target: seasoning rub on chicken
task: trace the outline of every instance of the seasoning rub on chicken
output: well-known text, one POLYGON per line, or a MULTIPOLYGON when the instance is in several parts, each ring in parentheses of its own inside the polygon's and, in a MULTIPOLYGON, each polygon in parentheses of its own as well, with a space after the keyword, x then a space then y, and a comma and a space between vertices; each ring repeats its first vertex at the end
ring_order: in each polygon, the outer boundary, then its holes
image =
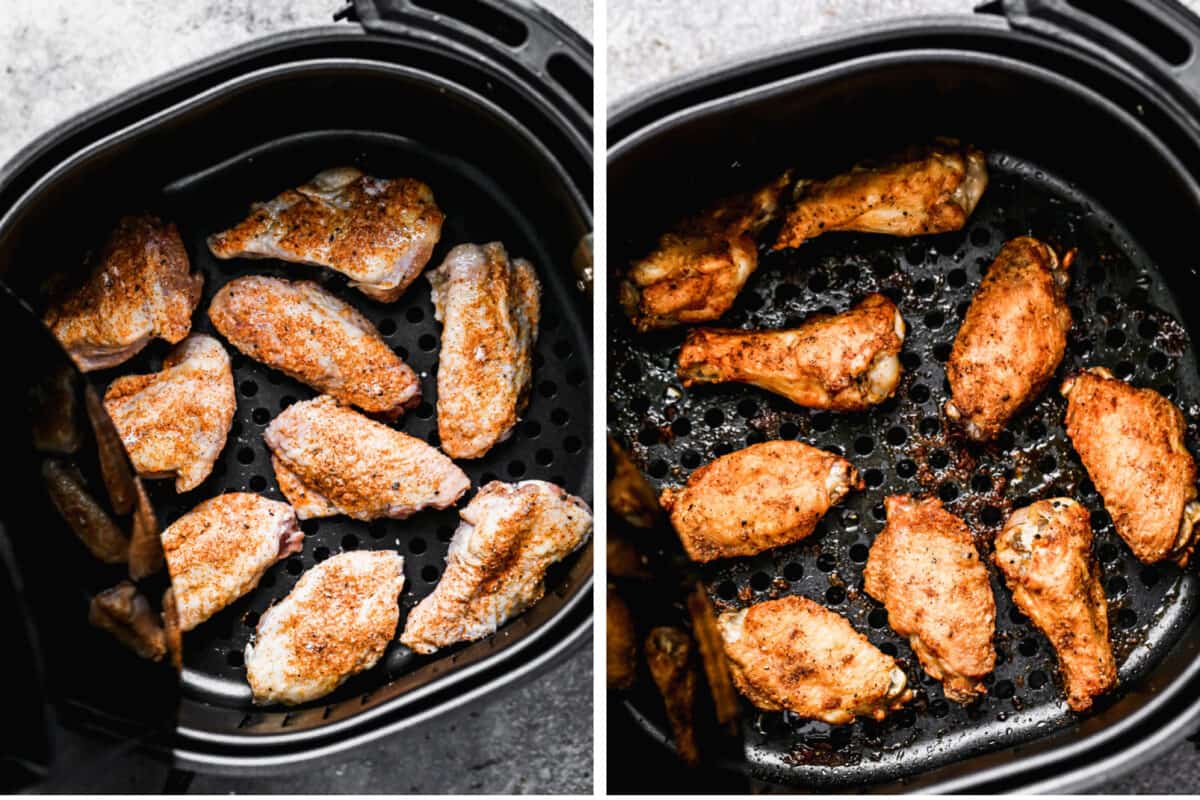
POLYGON ((192 314, 200 298, 203 279, 199 273, 191 274, 188 256, 176 227, 151 215, 122 218, 106 243, 96 267, 82 287, 47 311, 43 320, 83 372, 114 367, 133 357, 156 337, 175 344, 190 332, 192 314))
POLYGON ((660 499, 689 557, 702 563, 720 558, 753 555, 768 549, 800 541, 812 533, 821 517, 852 490, 864 486, 852 464, 843 458, 800 442, 781 440, 757 444, 725 455, 693 472, 684 488, 664 490, 660 499))
POLYGON ((412 178, 383 179, 370 176, 353 167, 338 167, 319 172, 308 184, 287 190, 268 202, 253 205, 250 216, 232 228, 208 237, 209 250, 219 258, 270 258, 331 268, 350 277, 350 285, 380 302, 394 302, 420 273, 428 261, 439 238, 444 217, 427 185, 412 178))
POLYGON ((699 328, 690 330, 678 357, 678 374, 685 387, 709 383, 734 382, 747 383, 774 392, 801 406, 839 411, 862 411, 889 398, 894 392, 903 373, 899 357, 905 334, 904 321, 894 303, 883 295, 873 293, 842 315, 813 317, 794 330, 752 331, 699 328))
POLYGON ((540 600, 544 593, 544 578, 548 567, 581 547, 592 531, 592 513, 585 502, 551 483, 536 480, 510 484, 493 481, 482 488, 460 513, 461 522, 450 543, 445 570, 435 590, 421 601, 409 615, 400 641, 418 653, 427 654, 455 643, 484 638, 540 600))
POLYGON ((540 288, 533 266, 524 259, 510 260, 502 244, 495 242, 483 245, 463 244, 452 249, 438 268, 428 273, 436 317, 444 325, 438 365, 438 431, 442 449, 453 458, 481 458, 496 444, 508 438, 528 403, 533 368, 532 361, 540 312, 540 288))

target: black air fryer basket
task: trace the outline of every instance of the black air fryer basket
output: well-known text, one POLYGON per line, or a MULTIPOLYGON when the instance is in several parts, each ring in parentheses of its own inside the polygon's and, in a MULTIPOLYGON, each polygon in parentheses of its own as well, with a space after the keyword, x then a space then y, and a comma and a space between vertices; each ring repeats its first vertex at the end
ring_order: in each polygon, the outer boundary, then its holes
MULTIPOLYGON (((943 363, 974 291, 1003 241, 1028 232, 1064 251, 1078 248, 1069 295, 1074 323, 1060 373, 1097 364, 1172 398, 1186 415, 1188 447, 1200 455, 1200 377, 1193 347, 1200 283, 1192 236, 1200 220, 1200 21, 1172 2, 1030 0, 990 3, 974 15, 878 25, 681 81, 631 100, 609 116, 610 263, 621 265, 646 251, 659 231, 706 199, 752 187, 791 165, 802 176, 822 177, 868 156, 940 135, 957 137, 987 150, 991 180, 979 206, 962 232, 911 238, 829 233, 794 250, 762 254, 757 271, 719 325, 750 328, 788 328, 817 312, 841 312, 870 292, 881 291, 897 302, 907 322, 903 380, 894 398, 863 415, 807 411, 765 391, 734 383, 683 390, 673 371, 683 329, 638 335, 609 297, 610 432, 625 445, 655 490, 684 483, 694 468, 732 450, 770 439, 798 439, 851 458, 867 483, 830 512, 812 536, 797 545, 702 566, 699 574, 718 611, 786 595, 803 594, 844 615, 879 648, 900 657, 919 696, 888 720, 837 727, 743 706, 742 743, 731 753, 713 754, 723 767, 771 783, 818 790, 1063 791, 1085 787, 1158 753, 1200 727, 1200 583, 1193 567, 1143 566, 1122 543, 1063 431, 1064 402, 1052 385, 989 446, 970 445, 947 431, 940 409, 948 395, 943 363), (1048 496, 1073 495, 1091 510, 1122 686, 1083 716, 1067 711, 1051 645, 1017 609, 994 569, 998 658, 987 696, 967 709, 947 701, 861 585, 869 545, 884 525, 883 497, 895 493, 935 494, 970 523, 985 550, 1011 509, 1048 496)), ((614 718, 669 743, 661 699, 646 679, 615 700, 614 718)), ((624 585, 638 626, 681 623, 661 582, 650 586, 624 585)), ((678 548, 671 535, 659 531, 660 558, 678 548)), ((615 764, 624 752, 617 740, 609 748, 615 764)))
MULTIPOLYGON (((463 464, 475 488, 490 480, 550 479, 591 502, 591 48, 558 20, 530 2, 399 0, 357 0, 337 13, 340 23, 268 37, 165 76, 69 121, 25 149, 0 171, 0 280, 12 291, 4 317, 19 341, 39 341, 47 278, 64 267, 81 279, 86 251, 97 247, 120 215, 148 210, 178 224, 194 267, 205 276, 204 296, 193 320, 194 331, 213 332, 204 310, 217 288, 239 274, 264 273, 319 279, 361 310, 420 375, 424 402, 397 423, 402 431, 436 442, 436 361, 440 334, 426 281, 420 279, 394 305, 371 302, 331 272, 270 261, 216 261, 203 238, 241 218, 252 201, 267 199, 330 166, 353 164, 374 175, 418 177, 430 184, 447 219, 432 265, 457 243, 502 240, 510 253, 533 261, 544 288, 531 403, 513 437, 481 459, 463 464)), ((142 692, 83 693, 69 677, 88 663, 95 636, 74 647, 60 641, 61 624, 74 631, 87 593, 120 575, 64 575, 52 554, 22 548, 20 534, 35 527, 71 554, 81 548, 40 500, 31 507, 12 486, 0 517, 6 536, 16 544, 10 581, 26 606, 37 657, 31 664, 45 699, 42 716, 112 736, 119 746, 144 741, 185 769, 262 772, 334 754, 529 678, 589 639, 591 624, 591 545, 552 569, 543 601, 487 639, 420 658, 395 642, 378 665, 320 701, 292 709, 252 707, 240 656, 263 609, 289 592, 301 573, 332 554, 351 549, 395 549, 407 559, 401 617, 436 585, 457 520, 457 509, 368 524, 337 518, 306 522, 304 551, 271 569, 258 588, 185 637, 183 679, 152 692, 133 656, 115 650, 103 677, 112 686, 141 686, 142 692), (75 601, 44 611, 39 601, 58 583, 75 601)), ((147 483, 163 527, 202 500, 225 491, 254 491, 281 500, 261 435, 267 423, 289 403, 315 396, 312 390, 233 351, 238 407, 231 435, 212 476, 195 491, 177 497, 168 481, 147 483)), ((168 346, 158 341, 118 369, 85 376, 98 392, 117 374, 157 370, 168 346)), ((48 369, 43 349, 23 348, 8 376, 16 397, 48 369)), ((53 749, 15 753, 35 770, 53 762, 53 749)), ((13 425, 11 453, 29 452, 28 431, 13 425)), ((35 480, 24 497, 41 493, 35 480)))

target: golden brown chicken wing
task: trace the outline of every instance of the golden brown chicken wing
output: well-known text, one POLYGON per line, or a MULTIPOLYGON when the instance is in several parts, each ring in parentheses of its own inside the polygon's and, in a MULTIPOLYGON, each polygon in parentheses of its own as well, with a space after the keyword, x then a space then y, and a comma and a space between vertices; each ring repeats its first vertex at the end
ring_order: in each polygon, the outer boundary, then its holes
POLYGON ((987 186, 986 159, 981 150, 944 138, 931 145, 912 147, 878 164, 861 164, 849 172, 823 181, 801 180, 796 184, 792 201, 773 249, 798 246, 808 239, 830 231, 853 231, 908 236, 961 230, 987 186))
POLYGON ((692 473, 684 489, 665 489, 660 498, 687 553, 694 561, 705 562, 720 558, 750 555, 802 540, 811 533, 822 516, 850 491, 863 485, 855 468, 845 459, 796 441, 773 441, 754 445, 721 457, 692 473))
POLYGON ((804 597, 791 596, 754 605, 741 611, 721 613, 718 622, 736 686, 756 707, 769 711, 788 710, 803 717, 821 720, 830 724, 848 724, 858 717, 871 717, 879 721, 914 697, 904 672, 893 659, 877 649, 843 617, 804 597))
POLYGON ((1196 486, 1196 465, 1184 442, 1185 423, 1182 414, 1170 401, 1151 389, 1136 388, 1116 378, 1105 368, 1090 368, 1064 381, 1060 391, 1067 397, 1066 428, 1073 445, 1112 518, 1117 531, 1138 558, 1146 564, 1169 559, 1185 566, 1195 545, 1200 511, 1196 486))
POLYGON ((619 300, 630 320, 640 332, 682 324, 716 320, 727 311, 757 265, 757 245, 753 237, 775 218, 781 195, 789 183, 790 175, 786 173, 755 192, 724 199, 701 213, 680 223, 673 231, 662 236, 655 250, 632 264, 620 283, 619 300))
POLYGON ((739 382, 754 385, 783 396, 801 406, 839 411, 860 411, 888 399, 896 389, 902 372, 899 356, 905 333, 905 324, 895 304, 883 295, 873 293, 848 311, 834 316, 813 317, 796 329, 773 331, 749 331, 700 328, 691 330, 679 354, 678 373, 685 387, 706 383, 739 382))
POLYGON ((609 442, 613 470, 607 492, 609 506, 611 510, 632 526, 639 528, 651 528, 660 514, 655 493, 630 457, 618 443, 610 437, 609 442))
POLYGON ((637 668, 636 663, 637 650, 636 635, 632 615, 613 585, 609 584, 607 590, 606 631, 606 675, 608 689, 626 689, 632 686, 636 679, 637 668))
POLYGON ((964 704, 987 692, 981 679, 994 669, 995 603, 986 566, 982 562, 967 524, 944 509, 936 497, 918 501, 908 496, 889 496, 886 500, 887 523, 871 547, 864 573, 866 593, 885 605, 891 627, 907 639, 928 675, 943 683, 946 698, 964 704))
POLYGON ((1071 253, 1061 262, 1050 247, 1032 237, 1020 237, 1006 243, 989 269, 973 299, 957 335, 946 368, 952 396, 945 406, 946 416, 960 424, 971 439, 985 442, 999 434, 1009 420, 1044 389, 1064 355, 1071 317, 1066 299, 1071 253))
POLYGON ((1092 533, 1088 511, 1070 498, 1054 498, 1037 502, 1013 513, 996 539, 993 561, 1003 572, 1017 607, 1041 629, 1056 650, 1070 707, 1079 712, 1091 707, 1093 698, 1110 690, 1117 684, 1117 672, 1108 635, 1107 603, 1098 565, 1091 551, 1092 533))
POLYGON ((696 673, 691 654, 692 648, 690 637, 682 629, 663 626, 652 629, 647 637, 644 648, 650 673, 662 696, 678 754, 681 760, 689 766, 695 766, 700 762, 694 722, 694 704, 696 673))

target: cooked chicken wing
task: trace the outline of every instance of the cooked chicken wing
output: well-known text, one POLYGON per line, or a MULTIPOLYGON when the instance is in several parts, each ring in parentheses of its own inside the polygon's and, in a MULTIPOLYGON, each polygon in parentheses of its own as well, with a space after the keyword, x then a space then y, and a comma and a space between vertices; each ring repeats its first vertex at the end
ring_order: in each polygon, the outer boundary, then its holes
POLYGON ((344 514, 356 519, 404 518, 424 508, 444 509, 454 504, 470 487, 470 479, 451 460, 425 442, 367 418, 326 395, 292 405, 272 421, 264 433, 280 488, 302 520, 344 514))
POLYGON ((155 573, 163 566, 165 559, 161 539, 161 534, 157 516, 140 479, 134 478, 135 499, 129 543, 128 563, 130 577, 136 582, 155 573))
POLYGON ((630 457, 618 443, 610 437, 609 442, 613 468, 612 476, 608 484, 607 495, 610 509, 632 526, 640 528, 651 528, 659 516, 658 502, 653 490, 630 457))
POLYGON ((1060 392, 1067 397, 1066 428, 1073 445, 1112 518, 1117 531, 1139 560, 1147 564, 1168 559, 1184 566, 1190 558, 1197 537, 1200 512, 1196 486, 1196 465, 1184 442, 1185 421, 1178 408, 1156 391, 1136 388, 1114 377, 1106 368, 1090 368, 1064 381, 1060 392))
POLYGON ((495 242, 484 245, 462 244, 451 250, 438 268, 428 273, 436 317, 443 325, 437 377, 438 394, 437 401, 438 429, 442 449, 453 458, 481 458, 496 444, 508 438, 528 403, 533 366, 532 359, 540 312, 540 286, 532 265, 523 259, 510 261, 502 244, 495 242))
POLYGON ((542 598, 547 567, 581 547, 592 531, 592 515, 586 503, 553 484, 537 480, 506 484, 494 481, 483 487, 460 513, 461 522, 450 543, 445 571, 434 591, 417 605, 410 614, 400 641, 416 652, 426 654, 455 643, 484 638, 542 598))
POLYGON ((1092 533, 1088 511, 1069 497, 1043 500, 1013 512, 995 541, 993 560, 1005 576, 1017 607, 1041 629, 1057 652, 1070 707, 1077 712, 1090 709, 1094 698, 1116 686, 1117 672, 1108 635, 1107 602, 1097 561, 1092 554, 1092 533))
POLYGON ((955 702, 967 703, 988 691, 981 679, 994 669, 995 604, 987 570, 977 551, 971 532, 962 520, 945 510, 937 497, 917 501, 908 496, 888 496, 885 501, 888 522, 871 547, 864 573, 866 593, 885 605, 891 627, 907 639, 926 672, 942 683, 946 698, 955 702))
POLYGON ((101 474, 114 512, 118 514, 128 514, 133 508, 137 495, 134 478, 134 470, 116 427, 106 412, 97 392, 89 385, 84 388, 84 404, 93 432, 101 474))
POLYGON ((115 366, 131 358, 156 337, 176 344, 190 332, 191 315, 200 299, 203 278, 199 273, 191 274, 188 256, 176 227, 151 216, 122 218, 104 248, 100 260, 85 284, 63 301, 47 311, 44 321, 81 369, 86 372, 115 366))
POLYGON ((354 308, 311 281, 292 282, 265 276, 248 276, 230 281, 215 295, 208 312, 215 327, 236 349, 317 389, 370 414, 391 419, 420 402, 420 388, 416 373, 395 354, 372 324, 354 308))
POLYGON ((82 476, 74 466, 55 459, 48 459, 42 462, 42 475, 49 497, 61 516, 80 540, 94 557, 107 564, 125 563, 128 558, 129 540, 109 514, 95 499, 89 491, 82 476))
POLYGON ((34 447, 41 452, 64 454, 76 453, 84 440, 78 418, 77 384, 79 373, 65 362, 56 371, 43 377, 29 389, 29 407, 31 418, 31 431, 34 447))
POLYGON ((637 668, 636 661, 637 649, 635 628, 630 610, 613 586, 609 584, 607 591, 606 632, 606 675, 608 689, 626 689, 631 687, 636 680, 637 668))
POLYGON ((349 276, 352 285, 368 296, 382 302, 394 302, 416 278, 427 263, 440 236, 444 216, 436 205, 430 187, 412 178, 383 179, 371 177, 352 167, 339 167, 320 172, 307 184, 283 192, 272 200, 252 206, 251 215, 231 229, 210 236, 207 243, 213 255, 223 259, 242 257, 268 258, 327 267, 349 276))
POLYGON ((1046 386, 1064 355, 1071 317, 1066 298, 1072 253, 1061 262, 1051 248, 1032 237, 1020 237, 1005 244, 989 269, 971 303, 954 342, 946 370, 952 396, 945 406, 947 416, 961 425, 972 440, 987 441, 999 434, 1009 420, 1046 386))
POLYGON ((131 581, 123 581, 117 585, 94 596, 90 603, 88 617, 90 624, 110 633, 123 644, 142 658, 159 662, 167 653, 167 643, 159 616, 153 611, 145 597, 139 593, 136 586, 131 581))
POLYGON ((686 765, 695 766, 700 762, 694 722, 694 702, 696 679, 696 672, 691 655, 692 645, 689 636, 682 629, 664 626, 651 629, 645 643, 645 654, 650 673, 663 698, 678 755, 686 765))
POLYGON ((894 659, 881 652, 853 628, 845 618, 804 597, 790 596, 760 603, 743 610, 721 614, 718 621, 735 683, 739 691, 760 709, 771 711, 785 710, 831 724, 846 724, 861 716, 881 720, 890 712, 898 709, 914 697, 907 685, 907 678, 894 659))
POLYGON ((220 610, 253 589, 270 566, 302 548, 303 538, 294 512, 287 504, 248 493, 229 493, 206 500, 170 525, 162 534, 161 538, 173 587, 181 631, 191 630, 220 610))
POLYGON ((175 478, 176 492, 186 492, 200 485, 210 473, 225 443, 236 408, 235 388, 229 357, 219 342, 211 337, 197 334, 188 337, 166 356, 162 371, 153 374, 122 376, 115 380, 105 393, 104 406, 116 427, 137 473, 148 478, 175 478))
POLYGON ((899 356, 905 333, 904 321, 894 303, 883 295, 873 293, 848 311, 834 316, 813 317, 794 330, 752 331, 699 328, 690 330, 679 354, 678 373, 685 387, 706 383, 739 382, 754 385, 783 396, 801 406, 839 411, 861 411, 890 397, 898 385, 902 371, 899 356))
POLYGON ((262 614, 254 642, 245 647, 246 674, 256 704, 300 704, 323 697, 352 676, 375 666, 394 636, 399 617, 398 599, 404 585, 404 558, 392 551, 351 551, 332 556, 305 573, 286 598, 262 614))
POLYGON ((780 197, 789 183, 790 175, 786 173, 755 192, 725 199, 697 215, 682 222, 671 232, 660 237, 656 250, 632 264, 620 283, 619 294, 620 303, 637 329, 643 331, 717 319, 728 310, 757 265, 757 246, 753 237, 777 216, 780 197))
POLYGON ((858 165, 849 172, 823 181, 802 180, 797 183, 783 225, 773 249, 798 246, 808 239, 830 231, 852 231, 910 236, 961 230, 987 186, 986 158, 980 150, 949 139, 941 139, 930 145, 912 147, 882 162, 858 165))
POLYGON ((725 655, 722 636, 717 623, 717 613, 702 582, 697 581, 693 589, 688 593, 686 604, 692 627, 692 634, 696 641, 712 698, 716 719, 720 724, 731 724, 740 711, 728 660, 725 655))
POLYGON ((660 499, 689 557, 698 562, 737 556, 746 556, 802 540, 812 532, 823 515, 852 489, 862 489, 863 483, 850 461, 800 442, 779 440, 757 444, 721 457, 693 472, 684 488, 664 490, 660 499))

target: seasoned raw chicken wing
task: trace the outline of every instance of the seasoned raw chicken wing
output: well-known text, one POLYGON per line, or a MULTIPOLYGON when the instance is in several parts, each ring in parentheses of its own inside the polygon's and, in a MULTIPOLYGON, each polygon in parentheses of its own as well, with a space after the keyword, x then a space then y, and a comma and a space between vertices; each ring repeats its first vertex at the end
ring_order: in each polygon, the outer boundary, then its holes
POLYGON ((203 279, 199 273, 191 274, 188 256, 176 227, 151 216, 123 218, 106 243, 98 263, 85 284, 64 300, 47 311, 44 321, 79 367, 84 372, 113 367, 131 358, 156 337, 174 344, 186 337, 191 328, 191 316, 200 298, 203 279))
POLYGON ((175 477, 176 492, 186 492, 199 486, 210 473, 225 443, 236 408, 236 395, 229 356, 217 340, 208 336, 197 334, 188 337, 166 356, 162 371, 153 374, 122 376, 110 385, 104 396, 104 404, 139 475, 149 478, 175 477))
POLYGON ((273 455, 272 461, 280 488, 302 520, 343 514, 357 519, 404 518, 424 508, 444 509, 454 504, 470 487, 469 477, 448 458, 425 442, 370 419, 326 396, 288 406, 268 427, 263 436, 273 455))
POLYGON ((1092 533, 1088 511, 1069 497, 1043 500, 1013 512, 995 541, 993 560, 1005 576, 1017 607, 1041 629, 1056 650, 1070 707, 1077 712, 1090 709, 1094 697, 1109 691, 1117 684, 1117 672, 1108 635, 1107 602, 1097 561, 1092 554, 1092 533))
POLYGON ((753 605, 745 610, 722 613, 717 620, 736 687, 758 708, 769 711, 788 710, 800 716, 836 725, 851 723, 857 717, 869 717, 880 720, 912 699, 913 691, 907 688, 907 678, 894 659, 879 651, 843 617, 804 597, 790 596, 753 605))
POLYGON ((281 371, 341 401, 383 418, 393 418, 420 402, 420 386, 415 372, 396 355, 372 324, 354 308, 311 281, 292 282, 265 276, 248 276, 231 281, 216 293, 208 312, 215 327, 234 347, 256 360, 281 371))
POLYGON ((306 572, 285 599, 265 611, 260 619, 254 641, 245 648, 246 671, 255 704, 282 703, 292 705, 308 702, 326 695, 350 677, 376 665, 394 636, 399 617, 398 599, 404 585, 404 557, 390 551, 353 551, 335 555, 306 572))
POLYGON ((960 230, 977 204, 987 185, 986 158, 980 150, 945 138, 931 145, 912 147, 877 164, 867 162, 828 180, 802 180, 797 183, 780 232, 772 249, 796 247, 811 238, 830 231, 852 231, 910 236, 960 230))
POLYGON ((690 330, 678 358, 678 374, 685 387, 706 383, 739 382, 754 385, 783 396, 801 406, 839 411, 861 411, 892 396, 903 373, 899 357, 905 334, 905 324, 895 304, 883 295, 873 293, 848 311, 834 316, 813 317, 794 330, 752 331, 699 328, 690 330))
POLYGON ((1064 355, 1071 317, 1066 298, 1071 254, 1060 261, 1050 246, 1030 237, 1020 237, 1006 243, 989 269, 973 299, 955 339, 946 370, 952 396, 945 406, 947 416, 961 425, 972 440, 983 441, 993 439, 1022 407, 1038 395, 1049 381, 1064 355))
POLYGON ((437 378, 438 431, 442 449, 453 458, 473 459, 483 457, 494 445, 508 438, 528 403, 533 366, 533 352, 540 312, 540 287, 533 266, 523 258, 510 261, 502 244, 496 242, 484 245, 463 244, 452 249, 438 268, 428 273, 436 316, 443 326, 437 378))
POLYGON ((693 472, 684 488, 664 490, 660 499, 687 553, 694 561, 705 562, 720 558, 750 555, 802 540, 812 532, 823 515, 852 489, 862 489, 861 478, 848 460, 799 442, 782 440, 757 444, 721 457, 693 472))
POLYGON ((546 481, 532 481, 508 484, 494 481, 483 487, 460 513, 461 522, 450 543, 445 570, 435 590, 410 612, 400 641, 416 652, 426 654, 455 643, 484 638, 542 598, 547 567, 581 547, 592 531, 591 509, 581 499, 546 481))
POLYGON ((1073 445, 1112 518, 1117 531, 1139 560, 1147 564, 1169 559, 1185 566, 1195 545, 1200 511, 1196 486, 1196 465, 1184 442, 1185 422, 1180 410, 1160 394, 1148 388, 1136 388, 1114 377, 1106 368, 1090 368, 1066 380, 1060 390, 1067 397, 1066 428, 1073 445))
POLYGON ((981 679, 994 669, 995 604, 987 570, 977 551, 971 532, 962 520, 945 510, 937 497, 917 501, 908 496, 889 496, 885 502, 888 522, 871 547, 864 572, 865 592, 886 606, 890 626, 899 634, 906 637, 926 672, 942 683, 946 698, 964 704, 987 692, 981 679))
POLYGON ((287 504, 247 493, 228 493, 205 501, 170 525, 162 534, 162 543, 173 587, 179 627, 183 631, 189 631, 254 588, 270 566, 302 548, 303 538, 294 512, 287 504))
POLYGON ((428 185, 411 178, 382 179, 366 175, 351 166, 324 170, 303 186, 285 191, 273 199, 253 206, 250 216, 231 229, 210 236, 207 243, 214 256, 225 259, 240 257, 268 258, 327 267, 349 276, 351 285, 380 302, 394 302, 416 278, 427 263, 440 236, 444 216, 438 208, 428 185))

